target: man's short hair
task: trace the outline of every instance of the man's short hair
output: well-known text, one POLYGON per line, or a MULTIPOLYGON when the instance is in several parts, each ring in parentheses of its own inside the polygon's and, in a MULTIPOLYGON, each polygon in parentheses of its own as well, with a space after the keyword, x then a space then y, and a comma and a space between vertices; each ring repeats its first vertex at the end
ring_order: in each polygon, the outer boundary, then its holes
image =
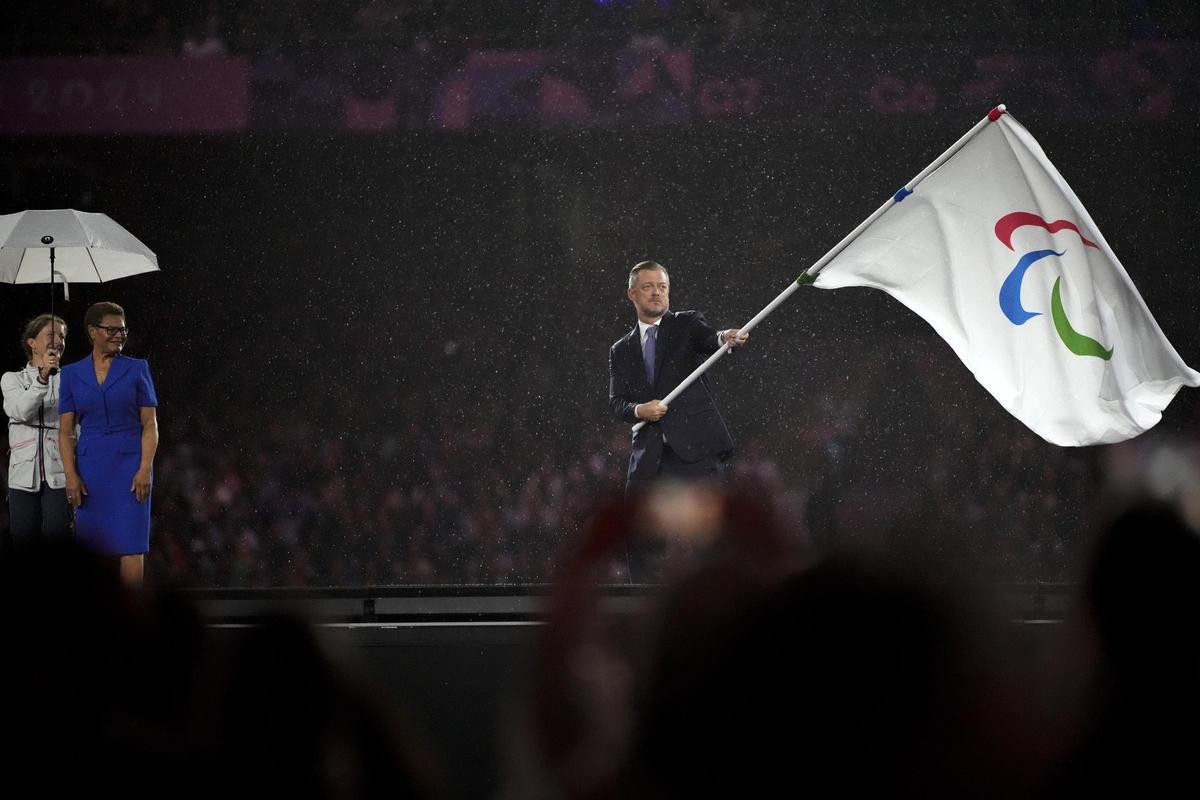
POLYGON ((638 273, 644 270, 661 271, 667 276, 669 282, 669 274, 665 267, 658 263, 652 260, 645 260, 636 264, 631 268, 628 279, 628 288, 632 289, 636 282, 638 273))

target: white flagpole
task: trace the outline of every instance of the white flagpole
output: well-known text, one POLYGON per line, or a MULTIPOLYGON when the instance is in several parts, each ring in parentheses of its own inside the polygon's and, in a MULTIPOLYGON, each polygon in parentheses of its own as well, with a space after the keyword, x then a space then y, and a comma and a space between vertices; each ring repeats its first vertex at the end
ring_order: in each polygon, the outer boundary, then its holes
MULTIPOLYGON (((999 104, 940 156, 897 192, 808 269, 739 330, 746 332, 752 329, 802 285, 814 283, 821 270, 847 247, 886 211, 912 193, 916 186, 952 157, 988 124, 997 121, 1006 110, 1005 105, 999 104)), ((733 349, 727 345, 720 348, 673 389, 661 402, 668 405, 714 364, 733 349)), ((646 425, 646 420, 633 425, 632 431, 636 432, 646 425)))

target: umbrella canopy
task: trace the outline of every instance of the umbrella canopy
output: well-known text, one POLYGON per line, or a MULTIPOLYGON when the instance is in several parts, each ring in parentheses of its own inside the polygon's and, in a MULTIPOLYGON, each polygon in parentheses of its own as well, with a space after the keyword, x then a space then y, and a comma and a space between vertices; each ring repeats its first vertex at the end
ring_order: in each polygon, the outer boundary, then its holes
POLYGON ((82 212, 69 209, 31 210, 0 216, 0 282, 18 284, 51 282, 51 248, 54 252, 55 282, 105 282, 159 269, 156 255, 128 231, 105 214, 82 212), (45 237, 53 237, 48 244, 45 237))

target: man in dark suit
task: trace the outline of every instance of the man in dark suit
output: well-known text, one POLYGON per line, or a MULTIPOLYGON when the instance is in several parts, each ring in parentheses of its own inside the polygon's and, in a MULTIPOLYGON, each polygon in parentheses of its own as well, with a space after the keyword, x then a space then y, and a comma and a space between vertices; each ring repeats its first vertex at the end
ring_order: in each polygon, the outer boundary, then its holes
POLYGON ((733 449, 733 441, 716 407, 706 374, 692 384, 667 407, 661 400, 709 356, 723 346, 741 346, 749 335, 736 329, 715 331, 698 311, 673 312, 669 310, 669 276, 664 267, 650 260, 635 264, 629 275, 627 296, 637 311, 638 325, 609 348, 609 401, 612 414, 631 425, 643 420, 648 423, 634 434, 627 476, 627 490, 634 490, 638 484, 660 478, 695 479, 716 478, 733 449))

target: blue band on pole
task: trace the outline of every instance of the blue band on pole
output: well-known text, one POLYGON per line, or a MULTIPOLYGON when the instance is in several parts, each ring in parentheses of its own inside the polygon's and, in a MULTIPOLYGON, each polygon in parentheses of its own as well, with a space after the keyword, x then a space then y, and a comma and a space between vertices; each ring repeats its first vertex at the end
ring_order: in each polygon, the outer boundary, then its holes
POLYGON ((914 193, 906 187, 902 187, 899 191, 896 192, 893 199, 897 203, 902 201, 909 195, 914 193))

